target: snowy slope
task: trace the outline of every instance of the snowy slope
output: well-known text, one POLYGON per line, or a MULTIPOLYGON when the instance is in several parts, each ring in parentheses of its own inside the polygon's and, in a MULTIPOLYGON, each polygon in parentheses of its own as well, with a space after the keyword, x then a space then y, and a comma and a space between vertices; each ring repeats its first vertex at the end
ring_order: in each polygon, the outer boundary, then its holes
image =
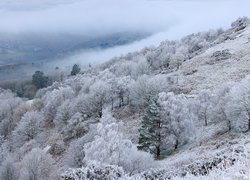
MULTIPOLYGON (((240 81, 250 74, 250 26, 249 21, 244 21, 245 25, 237 25, 213 38, 206 38, 208 44, 193 52, 186 50, 193 46, 190 40, 186 45, 184 41, 176 42, 165 41, 158 47, 124 56, 111 61, 101 68, 98 74, 103 76, 109 78, 109 71, 114 72, 118 77, 127 76, 134 76, 131 72, 136 65, 143 61, 149 62, 151 66, 148 75, 152 77, 162 76, 164 83, 169 83, 164 81, 164 78, 170 77, 174 80, 173 84, 175 84, 183 90, 190 89, 184 93, 189 97, 193 97, 198 99, 199 93, 203 90, 216 90, 224 84, 231 83, 235 86, 239 85, 232 83, 240 81), (169 55, 170 63, 179 55, 177 52, 182 48, 189 53, 185 58, 179 67, 166 63, 169 55), (153 64, 157 61, 165 65, 153 64), (128 73, 123 73, 128 69, 128 73)), ((236 133, 228 129, 228 122, 227 118, 215 119, 221 115, 213 115, 209 121, 208 125, 204 125, 199 118, 196 127, 190 131, 196 131, 197 135, 193 141, 179 148, 172 154, 161 161, 157 161, 153 169, 148 169, 141 173, 130 176, 123 179, 172 179, 177 178, 202 179, 216 179, 223 175, 226 179, 241 178, 244 173, 248 178, 250 173, 245 171, 250 166, 249 161, 250 149, 250 133, 236 133), (231 174, 226 173, 231 169, 231 174)), ((118 119, 125 122, 131 140, 137 144, 137 134, 141 121, 142 116, 138 112, 133 115, 130 115, 120 108, 114 113, 118 119)), ((217 100, 214 100, 205 105, 212 113, 225 113, 226 105, 232 103, 221 100, 223 102, 219 110, 215 108, 217 100)), ((197 37, 203 39, 202 35, 195 35, 190 37, 193 39, 197 37)), ((197 100, 197 106, 201 105, 202 101, 197 100)), ((177 94, 179 92, 172 90, 177 94)), ((217 98, 224 98, 218 96, 217 98)))
POLYGON ((250 172, 249 170, 250 140, 249 133, 245 134, 225 134, 219 137, 214 138, 198 146, 184 150, 173 155, 166 159, 159 162, 157 168, 148 170, 144 172, 139 175, 135 175, 126 179, 140 179, 138 180, 147 179, 173 179, 177 180, 182 179, 219 179, 223 179, 227 180, 236 179, 249 179, 250 172))
MULTIPOLYGON (((7 137, 0 147, 0 167, 8 170, 8 163, 13 164, 15 169, 19 167, 21 173, 29 170, 34 158, 39 154, 44 160, 40 167, 50 167, 49 177, 57 176, 66 180, 101 179, 120 179, 125 180, 160 179, 249 179, 250 175, 250 49, 250 24, 248 19, 238 19, 228 31, 215 31, 200 33, 188 36, 179 41, 163 41, 159 47, 150 47, 138 52, 131 53, 114 59, 98 67, 86 69, 80 74, 69 77, 46 88, 39 90, 34 100, 28 101, 18 98, 11 92, 0 90, 0 126, 0 131, 6 134, 3 138, 7 137), (148 136, 145 141, 153 148, 154 144, 160 145, 161 156, 150 150, 140 151, 137 147, 141 139, 141 133, 148 136), (160 138, 151 139, 154 132, 160 132, 160 138), (162 119, 156 127, 152 122, 156 119, 162 119), (14 128, 12 132, 5 131, 11 124, 14 128), (9 161, 7 156, 14 156, 9 161), (230 86, 222 85, 230 82, 230 86), (153 120, 147 123, 145 119, 153 120), (54 169, 61 171, 54 173, 54 169), (151 131, 145 133, 147 129, 151 131)), ((49 179, 42 174, 38 174, 44 179, 49 179)))
POLYGON ((236 82, 242 79, 247 75, 250 74, 250 27, 249 25, 244 29, 238 32, 234 32, 235 29, 230 30, 230 31, 223 34, 222 37, 228 39, 218 44, 216 44, 201 54, 183 63, 179 71, 174 73, 179 75, 179 79, 180 83, 188 84, 192 86, 193 91, 196 92, 202 89, 214 88, 224 83, 230 82, 232 81, 236 82), (228 52, 228 56, 226 55, 225 59, 219 59, 217 61, 215 56, 214 58, 214 52, 222 52, 223 50, 228 52), (187 74, 194 71, 194 73, 187 74))

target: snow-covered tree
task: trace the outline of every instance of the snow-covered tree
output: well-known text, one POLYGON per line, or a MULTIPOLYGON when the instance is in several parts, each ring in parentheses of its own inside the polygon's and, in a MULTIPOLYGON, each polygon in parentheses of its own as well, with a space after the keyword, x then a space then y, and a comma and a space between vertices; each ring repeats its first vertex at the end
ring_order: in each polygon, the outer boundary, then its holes
POLYGON ((38 180, 47 180, 52 179, 56 180, 59 179, 57 168, 55 165, 55 162, 50 155, 45 152, 44 150, 37 148, 35 149, 34 149, 26 155, 24 157, 22 161, 21 162, 21 173, 20 175, 21 179, 38 180))
POLYGON ((85 165, 86 165, 84 161, 85 154, 84 147, 85 144, 88 143, 92 142, 97 134, 96 127, 96 125, 94 124, 88 129, 90 129, 89 132, 82 137, 75 140, 71 142, 69 147, 66 153, 65 158, 65 165, 71 167, 75 168, 79 168, 85 165))
POLYGON ((90 87, 90 91, 88 94, 84 94, 78 97, 77 107, 79 112, 80 112, 85 116, 90 117, 94 117, 101 118, 103 113, 104 105, 110 101, 110 95, 109 97, 110 88, 111 86, 107 83, 103 81, 97 81, 90 87))
POLYGON ((227 117, 230 122, 232 129, 233 130, 239 132, 245 132, 249 130, 250 130, 250 79, 248 76, 247 78, 238 83, 235 84, 231 89, 229 93, 229 99, 226 105, 226 113, 227 117))
POLYGON ((15 121, 14 123, 13 119, 10 119, 6 118, 2 120, 0 124, 0 135, 5 136, 3 137, 7 137, 11 132, 14 128, 15 126, 15 121))
POLYGON ((136 64, 135 62, 131 61, 122 61, 124 62, 119 62, 121 63, 117 64, 113 67, 114 73, 115 75, 119 77, 126 76, 131 76, 132 74, 133 69, 136 64))
POLYGON ((119 107, 121 107, 130 103, 130 97, 129 86, 133 80, 128 76, 124 76, 126 77, 123 77, 116 79, 116 83, 115 87, 113 87, 115 91, 116 96, 118 97, 118 101, 119 107))
POLYGON ((150 154, 154 154, 155 158, 159 158, 161 157, 164 150, 164 144, 165 138, 163 133, 164 131, 164 127, 162 123, 160 108, 160 106, 157 101, 157 98, 153 97, 150 101, 148 107, 146 108, 145 115, 144 115, 141 127, 139 130, 140 134, 139 139, 138 146, 137 146, 139 150, 143 150, 152 153, 150 154))
POLYGON ((150 68, 145 58, 146 57, 143 57, 139 56, 141 57, 136 57, 137 61, 137 62, 133 68, 132 71, 132 76, 135 80, 136 79, 141 76, 145 74, 146 75, 148 75, 150 71, 150 68))
POLYGON ((189 108, 188 107, 189 104, 187 99, 186 98, 183 94, 179 95, 174 95, 174 93, 160 93, 159 95, 159 99, 158 101, 161 106, 161 108, 162 126, 165 127, 165 131, 163 131, 167 134, 165 135, 166 139, 165 139, 170 147, 173 146, 174 150, 178 148, 181 145, 186 143, 190 140, 191 140, 195 137, 195 133, 194 120, 197 118, 195 114, 191 112, 189 108))
POLYGON ((199 113, 199 120, 203 121, 205 126, 209 125, 208 124, 208 113, 209 109, 211 106, 211 96, 212 96, 210 91, 208 90, 204 90, 200 92, 199 97, 199 103, 200 105, 198 115, 199 113))
POLYGON ((214 123, 225 123, 227 124, 225 128, 226 131, 227 127, 230 132, 232 130, 232 126, 230 121, 226 113, 227 104, 229 100, 229 94, 231 86, 229 83, 229 85, 225 85, 221 87, 214 91, 214 95, 212 96, 211 97, 210 103, 211 105, 208 112, 208 118, 209 122, 214 123))
POLYGON ((16 125, 16 120, 15 116, 16 110, 22 104, 22 100, 9 91, 8 91, 4 90, 6 91, 0 92, 0 135, 6 137, 9 135, 16 125))
POLYGON ((79 168, 83 166, 84 164, 83 160, 85 156, 84 149, 85 148, 83 148, 86 142, 85 143, 85 139, 81 138, 79 138, 71 143, 66 153, 65 160, 65 165, 74 168, 79 168))
POLYGON ((73 138, 77 138, 82 136, 87 131, 88 127, 87 120, 83 117, 81 113, 77 113, 73 115, 67 122, 63 128, 63 133, 67 138, 68 139, 73 138))
POLYGON ((135 82, 131 84, 130 88, 132 105, 138 106, 141 107, 146 107, 148 104, 151 98, 156 96, 157 95, 161 92, 165 90, 167 90, 168 86, 167 87, 166 79, 165 77, 160 75, 152 76, 143 75, 135 82))
POLYGON ((42 114, 38 112, 29 112, 25 113, 20 122, 16 128, 13 132, 13 136, 14 140, 16 146, 20 147, 21 146, 26 142, 36 137, 42 130, 44 118, 42 114))
POLYGON ((92 142, 88 143, 84 146, 85 152, 85 156, 84 160, 87 164, 96 161, 101 163, 120 166, 127 172, 134 173, 139 172, 148 168, 153 165, 153 160, 151 156, 147 153, 138 151, 135 145, 129 140, 123 137, 122 130, 122 124, 116 122, 116 121, 112 116, 107 114, 102 118, 97 126, 97 135, 92 142))
POLYGON ((65 86, 67 87, 60 87, 57 89, 51 90, 53 91, 48 91, 43 98, 42 98, 44 102, 44 106, 43 111, 46 116, 46 120, 52 121, 55 118, 58 107, 60 107, 65 101, 73 98, 75 94, 71 87, 65 86))
POLYGON ((0 167, 0 179, 3 180, 18 180, 19 170, 18 170, 13 158, 9 157, 7 157, 5 161, 4 161, 0 167))
POLYGON ((56 114, 55 119, 53 120, 57 128, 61 129, 68 124, 68 122, 74 114, 74 102, 73 104, 72 100, 67 100, 63 102, 58 108, 56 114))

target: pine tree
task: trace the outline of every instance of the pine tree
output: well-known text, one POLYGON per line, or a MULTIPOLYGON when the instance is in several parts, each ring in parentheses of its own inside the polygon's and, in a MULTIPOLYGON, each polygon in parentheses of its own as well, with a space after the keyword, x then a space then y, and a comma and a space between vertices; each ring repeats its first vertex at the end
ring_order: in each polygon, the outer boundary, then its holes
POLYGON ((80 74, 81 69, 79 65, 75 64, 74 65, 72 68, 71 75, 73 76, 78 74, 79 72, 80 74))
POLYGON ((47 87, 49 82, 49 78, 47 76, 46 77, 42 71, 37 71, 33 74, 32 79, 32 84, 34 84, 38 89, 42 88, 47 87))
POLYGON ((162 128, 162 121, 160 115, 160 107, 158 103, 157 102, 156 98, 152 98, 150 101, 143 118, 142 125, 140 129, 139 130, 140 133, 138 146, 137 146, 139 150, 143 150, 152 153, 150 154, 154 154, 157 159, 162 155, 162 128))

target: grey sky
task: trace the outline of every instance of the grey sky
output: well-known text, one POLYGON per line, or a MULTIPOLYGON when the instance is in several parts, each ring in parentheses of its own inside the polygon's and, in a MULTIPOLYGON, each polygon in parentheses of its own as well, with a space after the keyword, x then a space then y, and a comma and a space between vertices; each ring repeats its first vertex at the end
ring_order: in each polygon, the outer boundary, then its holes
POLYGON ((0 0, 0 23, 1 21, 0 31, 13 32, 39 31, 80 33, 87 34, 97 34, 110 33, 120 31, 149 31, 154 33, 166 31, 170 29, 183 26, 182 32, 176 32, 176 36, 181 35, 184 30, 188 32, 223 26, 227 26, 231 21, 240 16, 246 16, 250 15, 248 7, 250 7, 250 0, 191 0, 0 0))

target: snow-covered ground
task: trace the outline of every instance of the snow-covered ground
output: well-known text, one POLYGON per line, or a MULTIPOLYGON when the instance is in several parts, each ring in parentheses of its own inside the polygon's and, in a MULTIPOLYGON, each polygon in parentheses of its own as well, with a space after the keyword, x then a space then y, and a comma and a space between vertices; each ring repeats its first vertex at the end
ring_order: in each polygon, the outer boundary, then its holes
POLYGON ((250 25, 248 27, 238 32, 234 32, 235 29, 230 30, 227 33, 223 34, 221 38, 228 39, 218 44, 216 44, 201 54, 183 63, 179 71, 173 73, 179 74, 179 81, 192 86, 193 92, 197 92, 203 89, 212 89, 217 87, 224 83, 228 83, 232 81, 237 82, 244 78, 246 75, 250 74, 250 25), (226 50, 231 54, 224 59, 218 60, 212 55, 217 51, 222 51, 226 50), (196 72, 187 76, 185 72, 189 72, 193 71, 194 69, 196 72))

